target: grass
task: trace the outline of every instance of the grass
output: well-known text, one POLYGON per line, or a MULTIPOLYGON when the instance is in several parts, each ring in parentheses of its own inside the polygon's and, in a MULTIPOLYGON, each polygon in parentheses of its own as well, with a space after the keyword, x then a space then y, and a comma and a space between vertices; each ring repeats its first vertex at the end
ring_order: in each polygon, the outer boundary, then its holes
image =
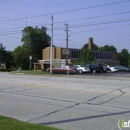
POLYGON ((30 123, 23 122, 18 120, 2 116, 0 116, 0 130, 60 130, 56 128, 55 128, 42 125, 41 125, 30 123))
POLYGON ((23 74, 30 74, 28 75, 32 74, 30 75, 36 75, 49 74, 48 72, 42 71, 38 71, 30 70, 32 71, 28 70, 24 70, 20 71, 11 71, 11 73, 20 74, 20 73, 23 74))

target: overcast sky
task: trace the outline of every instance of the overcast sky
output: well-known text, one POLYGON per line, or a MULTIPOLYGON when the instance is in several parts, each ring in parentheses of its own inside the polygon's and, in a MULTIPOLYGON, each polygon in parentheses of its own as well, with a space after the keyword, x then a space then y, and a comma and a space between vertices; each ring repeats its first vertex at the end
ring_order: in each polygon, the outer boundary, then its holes
POLYGON ((68 23, 69 35, 69 47, 74 48, 82 48, 84 44, 88 42, 88 37, 93 37, 95 43, 100 47, 106 45, 106 44, 115 46, 119 52, 126 47, 130 53, 130 0, 0 0, 0 43, 6 46, 6 50, 10 50, 13 51, 18 45, 22 45, 21 40, 22 34, 21 30, 27 26, 31 26, 35 27, 36 26, 40 27, 42 26, 46 26, 48 30, 47 32, 51 37, 51 13, 54 18, 54 31, 53 42, 55 46, 60 47, 66 47, 66 36, 65 31, 66 27, 65 24, 68 23))

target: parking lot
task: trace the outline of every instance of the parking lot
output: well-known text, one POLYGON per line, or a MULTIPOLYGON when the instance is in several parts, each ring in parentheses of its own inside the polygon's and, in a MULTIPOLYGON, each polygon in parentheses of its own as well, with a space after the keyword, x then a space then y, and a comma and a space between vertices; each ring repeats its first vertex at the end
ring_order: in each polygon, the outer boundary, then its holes
POLYGON ((119 129, 118 122, 123 119, 126 121, 130 120, 130 73, 124 73, 103 73, 102 74, 98 73, 94 74, 90 73, 86 74, 74 74, 66 75, 68 74, 41 75, 37 76, 31 75, 20 75, 5 73, 0 73, 0 111, 1 115, 15 118, 23 121, 52 126, 62 129, 75 130, 100 130, 109 129, 114 130, 119 129))

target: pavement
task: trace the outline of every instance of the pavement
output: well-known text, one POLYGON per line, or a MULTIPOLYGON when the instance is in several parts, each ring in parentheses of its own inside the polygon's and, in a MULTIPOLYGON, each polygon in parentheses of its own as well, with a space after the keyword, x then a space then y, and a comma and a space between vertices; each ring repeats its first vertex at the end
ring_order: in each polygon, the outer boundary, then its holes
POLYGON ((130 73, 91 74, 73 75, 59 75, 61 74, 51 76, 45 75, 36 76, 30 75, 18 75, 7 73, 0 73, 0 114, 6 116, 21 120, 27 122, 29 122, 51 126, 62 129, 71 130, 118 130, 122 119, 127 123, 130 119, 130 73))

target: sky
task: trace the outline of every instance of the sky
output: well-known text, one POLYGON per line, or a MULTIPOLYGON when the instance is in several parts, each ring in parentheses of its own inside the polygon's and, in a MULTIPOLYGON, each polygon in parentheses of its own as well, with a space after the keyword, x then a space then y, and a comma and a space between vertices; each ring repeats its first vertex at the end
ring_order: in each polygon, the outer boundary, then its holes
POLYGON ((93 37, 94 41, 93 42, 100 47, 106 45, 112 45, 116 47, 118 52, 125 48, 130 52, 130 0, 0 0, 0 42, 5 46, 7 50, 13 51, 16 47, 23 44, 21 41, 22 35, 22 31, 25 27, 30 26, 34 27, 39 26, 37 27, 45 26, 47 29, 47 34, 52 36, 52 21, 51 16, 53 16, 53 44, 58 47, 66 47, 66 24, 68 24, 68 44, 69 48, 78 48, 78 49, 82 48, 84 44, 88 43, 88 38, 93 37))

